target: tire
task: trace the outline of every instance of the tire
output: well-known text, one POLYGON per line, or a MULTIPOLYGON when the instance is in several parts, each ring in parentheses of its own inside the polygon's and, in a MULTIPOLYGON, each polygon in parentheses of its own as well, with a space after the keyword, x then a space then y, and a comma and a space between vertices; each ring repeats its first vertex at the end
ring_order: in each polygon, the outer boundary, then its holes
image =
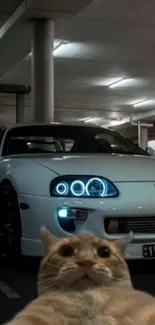
POLYGON ((0 257, 4 257, 10 259, 14 259, 20 257, 21 253, 21 223, 20 212, 17 194, 11 183, 8 181, 4 181, 0 186, 0 206, 1 210, 0 217, 0 257))

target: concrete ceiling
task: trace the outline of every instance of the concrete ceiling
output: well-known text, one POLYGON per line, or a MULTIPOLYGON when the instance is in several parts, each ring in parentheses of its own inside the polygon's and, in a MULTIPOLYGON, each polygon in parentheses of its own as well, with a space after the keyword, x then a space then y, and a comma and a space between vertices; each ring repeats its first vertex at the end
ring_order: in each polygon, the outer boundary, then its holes
MULTIPOLYGON (((60 120, 74 120, 90 118, 101 118, 93 122, 101 124, 107 124, 111 125, 111 121, 121 120, 130 116, 145 112, 145 118, 147 117, 147 113, 155 109, 155 5, 155 0, 96 0, 75 17, 69 20, 60 20, 55 25, 55 39, 64 40, 69 41, 65 49, 55 54, 55 119, 60 120), (124 77, 126 81, 121 85, 111 89, 107 86, 124 77), (132 105, 143 100, 147 100, 146 104, 135 107, 132 105)), ((31 52, 31 23, 21 21, 18 25, 14 26, 11 32, 0 40, 0 84, 14 84, 31 85, 31 57, 27 55, 31 52)), ((0 94, 0 122, 9 123, 15 121, 15 95, 0 94)), ((0 5, 0 16, 1 26, 18 5, 22 1, 5 0, 1 0, 0 5)), ((30 121, 32 116, 31 103, 31 98, 28 94, 26 98, 26 110, 25 119, 30 121)), ((155 119, 155 113, 153 113, 151 119, 155 119)))
POLYGON ((1 0, 0 3, 0 28, 10 16, 15 11, 17 7, 21 4, 22 0, 4 0, 6 1, 1 0))

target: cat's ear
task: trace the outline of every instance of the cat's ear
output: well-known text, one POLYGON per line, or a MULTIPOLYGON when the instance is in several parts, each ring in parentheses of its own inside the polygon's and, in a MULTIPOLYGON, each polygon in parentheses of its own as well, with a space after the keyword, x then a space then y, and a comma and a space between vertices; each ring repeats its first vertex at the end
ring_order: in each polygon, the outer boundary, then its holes
POLYGON ((116 240, 113 241, 116 246, 119 250, 120 252, 124 254, 124 252, 129 243, 133 240, 134 234, 131 230, 126 236, 120 239, 116 240))
POLYGON ((57 241, 58 241, 58 238, 51 233, 45 226, 41 226, 40 230, 41 238, 42 241, 46 248, 47 248, 52 245, 57 241))

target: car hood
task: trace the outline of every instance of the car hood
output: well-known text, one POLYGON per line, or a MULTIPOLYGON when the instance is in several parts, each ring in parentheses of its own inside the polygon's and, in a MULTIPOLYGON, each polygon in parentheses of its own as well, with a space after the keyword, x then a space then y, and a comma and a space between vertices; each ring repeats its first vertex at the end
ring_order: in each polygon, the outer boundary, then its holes
POLYGON ((34 161, 38 164, 43 166, 55 172, 59 175, 68 175, 66 174, 75 175, 88 175, 101 176, 110 179, 111 181, 118 182, 122 181, 124 182, 131 181, 135 182, 136 181, 155 181, 155 158, 150 156, 126 155, 111 154, 97 155, 62 155, 58 154, 53 156, 49 155, 41 155, 36 157, 32 159, 34 161))

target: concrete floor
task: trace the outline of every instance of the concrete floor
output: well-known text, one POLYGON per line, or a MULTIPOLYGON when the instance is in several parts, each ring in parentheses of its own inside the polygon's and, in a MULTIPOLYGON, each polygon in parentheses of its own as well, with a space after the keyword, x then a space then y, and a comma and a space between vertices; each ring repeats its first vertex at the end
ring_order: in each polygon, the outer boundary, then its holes
POLYGON ((18 265, 11 263, 4 262, 4 260, 0 261, 0 322, 1 324, 9 320, 29 302, 36 297, 37 293, 36 287, 37 277, 37 273, 39 265, 39 259, 24 258, 18 265))
MULTIPOLYGON (((39 264, 39 259, 33 259, 25 258, 17 265, 9 264, 3 261, 4 260, 0 261, 0 323, 3 323, 9 320, 29 302, 36 297, 37 293, 36 288, 37 272, 39 264)), ((155 295, 155 260, 151 261, 135 261, 129 262, 129 265, 131 272, 134 286, 139 289, 149 292, 155 295)))

